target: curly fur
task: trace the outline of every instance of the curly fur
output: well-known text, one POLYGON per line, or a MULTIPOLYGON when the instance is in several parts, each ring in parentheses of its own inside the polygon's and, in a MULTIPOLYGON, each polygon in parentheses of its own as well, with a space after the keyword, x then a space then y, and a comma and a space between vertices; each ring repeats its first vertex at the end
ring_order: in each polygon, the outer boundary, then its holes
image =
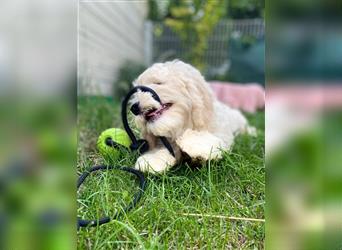
MULTIPOLYGON (((153 89, 157 92, 161 99, 162 103, 172 103, 172 106, 161 115, 157 120, 148 122, 142 115, 136 116, 135 121, 137 125, 142 131, 143 137, 148 140, 151 150, 138 158, 135 167, 146 172, 163 172, 178 163, 184 153, 188 155, 193 159, 205 161, 211 159, 218 159, 222 157, 222 150, 229 150, 233 143, 235 135, 242 132, 255 133, 254 128, 249 127, 246 119, 239 111, 231 108, 223 104, 217 100, 203 77, 199 71, 190 65, 178 60, 174 61, 154 64, 140 75, 134 83, 135 86, 139 85, 143 85, 153 89), (158 136, 166 136, 172 145, 176 155, 176 159, 164 148, 157 139, 158 136)), ((139 102, 140 107, 143 111, 152 108, 160 108, 160 104, 152 98, 151 94, 147 92, 137 92, 134 96, 133 102, 139 102)))

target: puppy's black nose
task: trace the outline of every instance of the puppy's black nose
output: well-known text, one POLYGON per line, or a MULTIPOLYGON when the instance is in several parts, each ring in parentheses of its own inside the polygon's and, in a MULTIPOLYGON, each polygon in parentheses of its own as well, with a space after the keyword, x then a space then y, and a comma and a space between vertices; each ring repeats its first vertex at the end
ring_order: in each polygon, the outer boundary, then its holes
POLYGON ((133 104, 130 109, 133 114, 137 116, 138 115, 142 112, 141 111, 139 106, 139 102, 137 102, 133 104))

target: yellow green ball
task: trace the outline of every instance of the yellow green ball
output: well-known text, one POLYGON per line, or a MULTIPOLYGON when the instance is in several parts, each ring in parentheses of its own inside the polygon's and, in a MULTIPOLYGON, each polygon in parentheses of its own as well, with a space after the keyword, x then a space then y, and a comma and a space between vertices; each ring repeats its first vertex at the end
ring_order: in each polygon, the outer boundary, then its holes
POLYGON ((115 159, 120 155, 120 148, 116 148, 111 146, 106 145, 106 138, 110 138, 115 142, 119 144, 123 147, 129 149, 131 142, 131 141, 128 135, 125 130, 118 128, 111 128, 102 132, 99 137, 97 141, 97 147, 101 155, 106 158, 115 159))

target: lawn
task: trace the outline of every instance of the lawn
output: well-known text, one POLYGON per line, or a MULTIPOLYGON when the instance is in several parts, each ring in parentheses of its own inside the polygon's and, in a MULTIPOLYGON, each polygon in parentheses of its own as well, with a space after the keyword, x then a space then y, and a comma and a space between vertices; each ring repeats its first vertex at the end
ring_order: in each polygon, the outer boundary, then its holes
MULTIPOLYGON (((212 161, 196 168, 183 164, 163 175, 156 176, 152 175, 147 176, 148 185, 145 193, 137 206, 119 219, 98 227, 82 229, 78 232, 78 249, 209 249, 260 249, 264 248, 265 226, 263 221, 247 221, 243 218, 263 219, 265 206, 264 128, 264 111, 253 115, 248 115, 249 122, 258 128, 258 137, 250 137, 246 135, 241 135, 237 138, 232 151, 224 154, 224 158, 219 161, 212 161), (234 219, 226 217, 239 217, 234 219)), ((78 105, 78 160, 77 169, 78 175, 95 164, 105 163, 121 166, 133 166, 137 156, 123 151, 120 158, 109 162, 105 162, 96 150, 96 141, 99 134, 105 129, 112 127, 122 127, 120 116, 120 104, 108 98, 95 97, 79 98, 78 105)), ((106 214, 110 215, 127 204, 137 189, 137 184, 132 176, 127 173, 114 170, 93 175, 87 179, 78 195, 78 216, 85 218, 96 218, 106 214)))

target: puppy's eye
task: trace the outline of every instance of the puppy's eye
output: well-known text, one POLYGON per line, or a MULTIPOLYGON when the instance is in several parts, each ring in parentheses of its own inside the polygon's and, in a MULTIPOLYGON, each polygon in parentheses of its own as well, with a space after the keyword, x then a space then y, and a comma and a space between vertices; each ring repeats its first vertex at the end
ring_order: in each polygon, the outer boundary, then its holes
POLYGON ((163 85, 161 84, 163 83, 159 82, 154 83, 157 85, 163 85))

